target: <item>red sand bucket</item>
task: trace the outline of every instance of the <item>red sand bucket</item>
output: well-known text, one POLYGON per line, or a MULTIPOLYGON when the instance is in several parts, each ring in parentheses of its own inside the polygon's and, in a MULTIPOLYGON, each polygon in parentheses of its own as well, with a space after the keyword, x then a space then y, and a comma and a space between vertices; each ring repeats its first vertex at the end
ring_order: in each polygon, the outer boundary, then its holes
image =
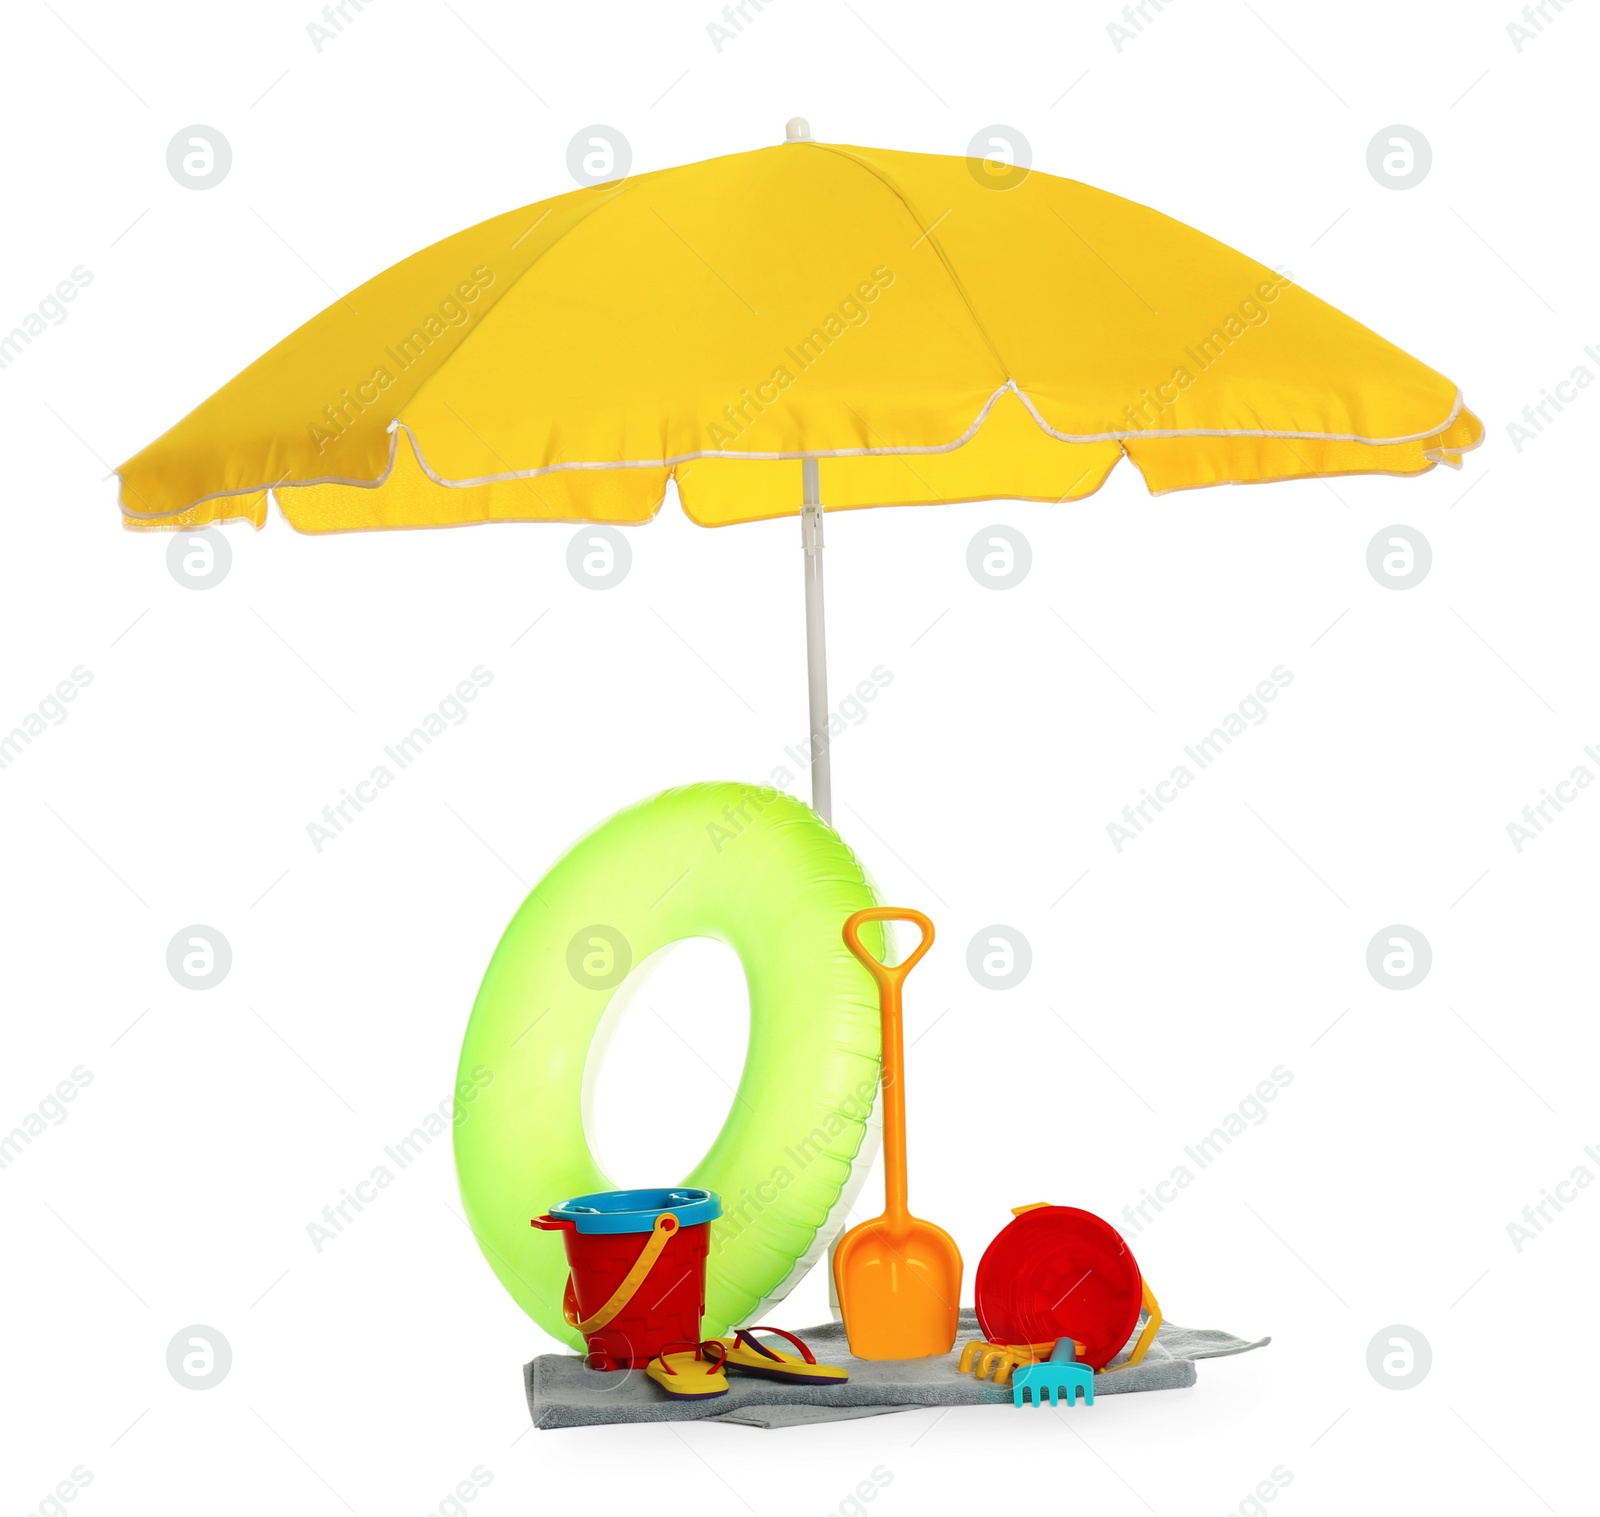
POLYGON ((1164 1319, 1125 1240, 1097 1215, 1075 1208, 1038 1204, 1014 1209, 1014 1219, 993 1239, 980 1261, 975 1280, 975 1310, 986 1341, 1007 1345, 1048 1345, 1069 1336, 1079 1344, 1077 1359, 1097 1370, 1106 1367, 1127 1342, 1144 1311, 1148 1319, 1125 1365, 1139 1364, 1164 1319))
POLYGON ((719 1196, 707 1190, 682 1188, 673 1190, 641 1189, 586 1194, 562 1202, 531 1222, 535 1228, 561 1231, 570 1270, 563 1303, 565 1319, 586 1338, 591 1369, 611 1370, 643 1367, 668 1344, 700 1341, 710 1223, 721 1214, 719 1196))

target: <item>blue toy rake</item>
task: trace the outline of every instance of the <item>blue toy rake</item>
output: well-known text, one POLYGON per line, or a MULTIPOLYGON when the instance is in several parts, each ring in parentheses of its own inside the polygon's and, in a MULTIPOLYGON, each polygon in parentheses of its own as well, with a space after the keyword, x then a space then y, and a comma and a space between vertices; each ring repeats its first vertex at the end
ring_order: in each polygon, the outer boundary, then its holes
POLYGON ((1019 1408, 1029 1403, 1030 1391, 1032 1406, 1042 1406, 1047 1399, 1055 1407, 1064 1392, 1067 1406, 1078 1404, 1092 1405, 1094 1401, 1094 1372, 1090 1367, 1076 1362, 1076 1345, 1069 1336, 1057 1341, 1048 1361, 1016 1368, 1012 1376, 1014 1405, 1019 1408))

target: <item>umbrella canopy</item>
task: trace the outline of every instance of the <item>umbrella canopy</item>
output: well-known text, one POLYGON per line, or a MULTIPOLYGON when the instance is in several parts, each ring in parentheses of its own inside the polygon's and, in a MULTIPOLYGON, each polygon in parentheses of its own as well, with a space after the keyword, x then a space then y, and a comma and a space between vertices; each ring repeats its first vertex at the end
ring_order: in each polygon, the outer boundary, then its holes
POLYGON ((577 191, 490 219, 413 255, 327 307, 119 469, 124 524, 135 529, 187 528, 236 518, 263 524, 269 488, 294 527, 311 532, 518 520, 637 523, 653 517, 673 479, 686 514, 708 527, 801 512, 801 459, 817 459, 827 509, 1001 498, 1059 501, 1091 494, 1126 455, 1153 491, 1348 473, 1419 474, 1477 444, 1483 432, 1454 383, 1270 269, 1157 211, 1045 172, 995 174, 987 161, 826 144, 802 139, 577 191))
POLYGON ((488 220, 413 255, 327 307, 118 470, 124 525, 137 530, 186 529, 239 518, 263 525, 270 492, 295 528, 309 532, 538 520, 627 524, 649 521, 673 481, 686 514, 708 527, 797 514, 803 519, 813 807, 831 817, 822 568, 822 510, 1002 498, 1058 502, 1091 494, 1126 455, 1152 491, 1354 473, 1417 474, 1459 459, 1484 433, 1452 382, 1271 269, 1162 214, 1080 183, 973 159, 822 144, 795 118, 785 144, 583 189, 488 220))

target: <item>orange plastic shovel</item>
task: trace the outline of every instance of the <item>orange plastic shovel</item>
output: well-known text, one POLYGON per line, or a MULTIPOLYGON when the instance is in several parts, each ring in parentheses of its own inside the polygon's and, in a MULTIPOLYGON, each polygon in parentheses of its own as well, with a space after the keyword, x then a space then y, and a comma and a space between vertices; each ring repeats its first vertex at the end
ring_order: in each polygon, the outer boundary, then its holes
POLYGON ((934 926, 924 914, 907 908, 873 907, 854 913, 843 926, 843 939, 879 984, 882 1023, 883 1131, 886 1203, 884 1215, 851 1229, 838 1243, 832 1266, 851 1354, 868 1360, 900 1360, 948 1354, 955 1342, 963 1265, 957 1244, 941 1227, 910 1215, 907 1204, 902 987, 905 978, 933 944, 934 926), (921 931, 921 942, 899 965, 886 967, 861 942, 858 929, 868 921, 892 921, 914 923, 921 931))

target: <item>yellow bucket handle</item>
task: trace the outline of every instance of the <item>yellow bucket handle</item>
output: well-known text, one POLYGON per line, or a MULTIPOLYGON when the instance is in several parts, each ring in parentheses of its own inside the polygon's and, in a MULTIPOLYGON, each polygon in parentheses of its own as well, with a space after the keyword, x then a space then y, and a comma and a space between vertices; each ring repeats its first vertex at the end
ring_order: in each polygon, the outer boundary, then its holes
POLYGON ((1137 1365, 1142 1361, 1155 1338, 1164 1319, 1160 1307, 1147 1282, 1141 1278, 1142 1308, 1147 1315, 1145 1324, 1127 1360, 1121 1364, 1108 1367, 1107 1372, 1124 1369, 1137 1365))
POLYGON ((584 1335, 603 1329, 619 1314, 632 1298, 677 1230, 680 1222, 674 1213, 667 1211, 657 1215, 650 1235, 635 1262, 606 1303, 591 1317, 581 1320, 577 1315, 574 1296, 570 1291, 563 1303, 563 1313, 567 1322, 584 1335))

